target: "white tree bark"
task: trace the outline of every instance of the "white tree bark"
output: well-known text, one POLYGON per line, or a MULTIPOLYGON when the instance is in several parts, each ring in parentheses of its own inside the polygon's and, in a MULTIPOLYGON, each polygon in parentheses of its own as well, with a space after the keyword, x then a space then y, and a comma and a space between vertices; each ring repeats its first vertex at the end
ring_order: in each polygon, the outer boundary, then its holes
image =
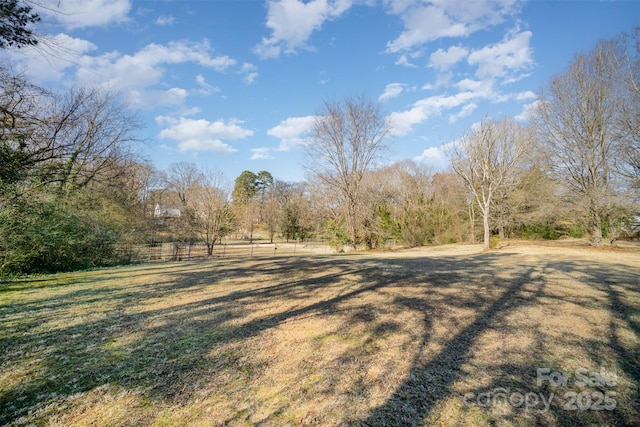
POLYGON ((491 232, 491 209, 495 194, 499 191, 507 191, 514 181, 514 177, 531 145, 531 134, 529 130, 518 125, 512 121, 507 119, 498 121, 491 120, 483 122, 478 128, 462 138, 452 151, 451 158, 452 167, 455 171, 464 181, 479 207, 483 218, 484 238, 483 242, 485 250, 489 249, 489 243, 491 232))

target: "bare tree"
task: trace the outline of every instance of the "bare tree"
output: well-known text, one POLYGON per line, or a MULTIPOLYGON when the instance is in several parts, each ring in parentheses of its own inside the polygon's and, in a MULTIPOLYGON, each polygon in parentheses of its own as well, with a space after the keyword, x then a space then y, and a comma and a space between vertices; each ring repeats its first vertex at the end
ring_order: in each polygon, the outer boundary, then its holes
POLYGON ((451 163, 454 170, 463 180, 473 195, 480 209, 483 218, 484 238, 484 250, 489 249, 491 208, 497 193, 504 190, 513 184, 514 175, 530 146, 531 136, 528 129, 521 127, 511 120, 505 119, 499 121, 493 120, 484 121, 480 126, 464 137, 455 146, 451 155, 451 163))
POLYGON ((59 165, 53 179, 59 183, 61 190, 85 187, 92 180, 106 181, 113 178, 112 173, 116 170, 107 167, 111 162, 123 160, 130 156, 130 143, 136 141, 134 133, 138 126, 138 121, 119 100, 117 96, 107 92, 103 92, 93 89, 80 89, 70 93, 57 102, 58 107, 56 116, 53 117, 53 125, 48 129, 50 141, 49 145, 57 150, 63 150, 59 157, 59 165))
POLYGON ((170 166, 167 185, 168 189, 175 194, 180 203, 182 228, 186 233, 190 243, 195 236, 203 241, 207 247, 208 256, 212 255, 215 243, 230 233, 236 228, 235 219, 230 206, 230 192, 229 187, 220 173, 203 171, 199 170, 195 164, 182 162, 170 166))
POLYGON ((433 175, 432 181, 433 193, 432 197, 435 228, 434 233, 435 241, 441 243, 450 243, 469 240, 475 243, 475 220, 473 208, 475 203, 469 196, 465 185, 455 173, 449 172, 441 172, 433 175))
POLYGON ((207 246, 207 255, 212 256, 215 243, 232 232, 235 228, 235 221, 230 206, 230 195, 229 186, 225 184, 222 175, 217 173, 210 173, 202 175, 205 179, 196 187, 191 190, 193 193, 189 207, 191 214, 192 227, 196 233, 207 246))
POLYGON ((378 172, 378 182, 371 183, 377 188, 377 191, 385 194, 385 204, 391 211, 400 228, 398 233, 406 245, 417 246, 432 242, 434 230, 431 226, 430 204, 432 193, 432 181, 433 173, 430 169, 411 160, 405 160, 395 163, 378 172))
POLYGON ((262 192, 260 209, 261 213, 261 219, 264 224, 269 237, 270 242, 272 243, 278 228, 278 224, 281 216, 281 206, 279 198, 281 186, 279 182, 272 179, 270 184, 266 186, 262 192))
POLYGON ((615 62, 615 46, 613 42, 602 42, 588 54, 577 55, 566 72, 552 79, 547 90, 541 91, 536 124, 539 139, 547 148, 550 170, 556 180, 564 185, 575 198, 575 202, 585 207, 594 245, 602 245, 602 222, 611 212, 613 191, 613 166, 616 158, 621 154, 618 134, 620 93, 612 72, 615 62))
POLYGON ((323 181, 334 189, 344 200, 350 245, 355 249, 358 242, 358 233, 361 225, 358 213, 361 197, 362 182, 367 171, 371 168, 376 157, 385 147, 385 139, 389 133, 389 125, 379 106, 363 96, 347 98, 340 102, 326 102, 323 110, 315 119, 312 134, 312 142, 306 147, 309 158, 306 166, 323 181))
POLYGON ((282 181, 276 181, 274 188, 278 200, 279 225, 280 231, 288 242, 290 239, 301 240, 309 236, 317 225, 323 221, 320 218, 322 214, 311 207, 313 201, 311 195, 313 192, 308 191, 309 183, 305 182, 289 183, 282 181))
POLYGON ((119 177, 112 174, 119 169, 112 166, 116 163, 123 162, 132 157, 132 143, 137 142, 135 134, 139 124, 136 118, 115 95, 93 89, 77 89, 64 94, 55 94, 33 85, 21 75, 14 75, 5 69, 0 69, 0 161, 12 166, 10 170, 0 172, 4 179, 19 177, 31 184, 56 185, 61 194, 68 194, 73 190, 86 187, 94 180, 105 182, 119 177))
POLYGON ((640 198, 637 192, 640 188, 640 27, 636 27, 632 35, 623 34, 616 42, 616 57, 612 73, 618 73, 614 77, 614 83, 621 85, 621 90, 617 93, 620 97, 620 108, 618 129, 622 147, 621 154, 618 160, 618 170, 630 183, 636 194, 636 199, 640 198))
POLYGON ((202 171, 200 171, 194 163, 182 162, 178 162, 170 165, 166 179, 167 179, 167 189, 175 193, 183 207, 187 207, 191 202, 192 192, 191 190, 202 184, 202 182, 206 179, 202 171))
POLYGON ((131 217, 134 220, 146 221, 154 215, 154 195, 163 189, 166 181, 162 173, 156 169, 154 165, 148 161, 143 161, 135 159, 125 159, 124 161, 118 162, 110 166, 116 170, 109 173, 120 178, 106 186, 99 184, 95 185, 94 197, 102 197, 104 193, 109 194, 124 208, 128 210, 131 217))

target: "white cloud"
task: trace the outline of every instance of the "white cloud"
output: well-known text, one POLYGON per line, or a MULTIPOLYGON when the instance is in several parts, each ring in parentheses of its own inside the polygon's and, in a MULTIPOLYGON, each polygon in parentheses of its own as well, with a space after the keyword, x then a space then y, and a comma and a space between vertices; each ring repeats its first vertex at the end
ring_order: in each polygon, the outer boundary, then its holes
POLYGON ((518 115, 514 117, 515 120, 521 122, 526 122, 530 120, 536 113, 539 105, 539 99, 533 102, 525 105, 524 104, 522 112, 518 115))
POLYGON ((504 17, 515 12, 517 4, 516 0, 486 0, 464 1, 450 1, 392 0, 389 3, 389 13, 399 15, 404 23, 404 31, 394 40, 387 43, 387 51, 393 53, 412 49, 425 43, 445 37, 466 37, 474 32, 497 24, 503 21, 504 17))
POLYGON ((461 106, 479 96, 475 93, 469 91, 465 92, 461 92, 455 95, 441 95, 429 97, 418 101, 414 103, 411 109, 400 112, 394 112, 390 114, 389 118, 391 126, 391 133, 396 136, 404 135, 410 132, 414 126, 423 122, 432 117, 440 115, 442 111, 452 109, 461 106))
POLYGON ((22 71, 28 74, 39 82, 59 82, 64 79, 64 73, 66 69, 76 66, 84 55, 96 49, 97 46, 86 40, 75 38, 63 33, 53 36, 49 36, 42 39, 37 46, 26 46, 18 51, 14 50, 7 50, 7 54, 11 57, 13 64, 22 71))
POLYGON ((453 123, 461 118, 468 116, 474 112, 477 108, 479 106, 475 103, 471 102, 463 106, 459 112, 450 116, 449 117, 449 123, 453 123))
POLYGON ((274 156, 270 155, 271 149, 269 148, 253 148, 251 149, 252 155, 250 158, 251 160, 255 160, 270 159, 274 156))
POLYGON ((430 55, 429 66, 437 69, 441 71, 449 70, 455 64, 466 58, 469 53, 468 49, 460 46, 452 46, 447 50, 439 49, 430 55))
POLYGON ((192 108, 183 109, 180 111, 180 115, 184 117, 185 116, 195 115, 201 113, 201 109, 198 107, 190 107, 192 108))
POLYGON ((397 59, 395 63, 396 65, 400 65, 409 68, 414 68, 417 66, 411 62, 410 61, 407 56, 403 54, 397 59))
MULTIPOLYGON (((538 98, 532 91, 528 91, 513 93, 502 93, 497 90, 495 81, 491 78, 479 79, 466 78, 450 85, 458 91, 454 94, 438 94, 421 99, 416 102, 408 110, 392 112, 389 116, 392 135, 401 136, 410 133, 414 127, 432 118, 445 114, 449 114, 448 119, 451 123, 468 116, 478 109, 480 101, 485 100, 494 103, 499 103, 513 100, 522 101, 538 98), (459 108, 454 114, 450 112, 459 108)), ((423 86, 422 90, 433 90, 441 84, 434 85, 428 84, 423 86)))
POLYGON ((461 37, 467 35, 467 30, 464 23, 456 22, 452 21, 446 14, 446 12, 442 7, 433 5, 417 6, 409 13, 403 14, 402 17, 405 27, 404 32, 395 40, 387 44, 387 50, 390 52, 397 52, 409 49, 415 46, 443 37, 461 37))
POLYGON ((280 46, 273 43, 276 43, 270 40, 263 37, 261 43, 255 46, 253 52, 261 58, 264 59, 271 59, 280 57, 281 50, 280 46))
POLYGON ((225 55, 211 56, 211 49, 207 40, 200 42, 178 41, 171 41, 166 45, 162 45, 153 43, 148 45, 139 52, 135 54, 135 59, 144 63, 156 65, 164 63, 173 64, 192 62, 219 71, 223 71, 236 64, 235 60, 225 55))
POLYGON ((156 118, 157 123, 163 126, 167 126, 160 132, 159 137, 163 139, 171 139, 178 142, 178 149, 181 151, 213 151, 223 153, 229 153, 238 151, 223 141, 234 140, 238 140, 253 135, 253 131, 245 129, 241 127, 242 121, 231 119, 227 121, 219 120, 213 122, 203 119, 191 119, 183 117, 177 119, 165 116, 160 116, 156 118))
POLYGON ((132 107, 143 108, 154 108, 160 105, 183 105, 188 94, 186 90, 182 88, 173 88, 166 90, 154 90, 144 91, 131 90, 128 94, 128 101, 132 107))
POLYGON ((422 154, 413 158, 414 161, 419 162, 427 162, 440 161, 444 159, 445 155, 440 147, 430 147, 425 149, 422 154))
POLYGON ((220 88, 207 83, 205 77, 200 74, 196 76, 196 82, 200 87, 199 91, 197 92, 203 95, 209 95, 212 93, 218 93, 222 90, 220 88))
POLYGON ((171 25, 175 23, 175 17, 170 15, 168 16, 161 16, 156 19, 155 23, 158 25, 162 26, 167 25, 171 25))
POLYGON ((309 141, 309 134, 313 128, 316 116, 304 116, 302 117, 293 117, 285 119, 278 125, 268 130, 267 134, 280 139, 279 151, 287 151, 296 146, 301 146, 306 145, 309 141))
POLYGON ((450 85, 452 78, 453 80, 454 74, 450 71, 448 72, 444 72, 438 73, 434 87, 437 88, 442 87, 446 87, 450 85))
MULTIPOLYGON (((172 41, 166 44, 152 43, 133 53, 127 55, 117 51, 106 52, 95 56, 89 54, 98 47, 87 40, 71 37, 65 33, 46 38, 35 47, 27 46, 18 52, 6 51, 16 69, 26 73, 39 83, 55 83, 61 86, 93 86, 124 94, 134 106, 147 107, 167 105, 177 105, 187 92, 163 82, 165 74, 170 67, 191 63, 218 72, 224 72, 237 65, 236 60, 226 55, 215 55, 207 41, 195 42, 186 40, 172 41)), ((248 85, 257 78, 257 67, 246 63, 238 71, 248 85)), ((201 75, 195 79, 199 87, 196 93, 207 94, 220 91, 220 89, 208 84, 201 75)))
MULTIPOLYGON (((392 112, 389 116, 392 134, 398 136, 408 134, 417 125, 423 123, 427 120, 448 113, 448 121, 452 123, 471 114, 478 109, 480 101, 485 100, 494 103, 499 103, 513 100, 522 101, 536 99, 536 95, 531 91, 527 91, 512 93, 502 93, 496 89, 496 79, 492 76, 485 76, 483 71, 475 74, 481 74, 483 78, 466 78, 454 83, 449 81, 452 76, 451 72, 439 74, 435 85, 429 84, 422 86, 422 90, 431 90, 443 86, 455 89, 458 93, 450 94, 438 94, 418 100, 408 110, 392 112)), ((502 76, 512 71, 503 64, 507 63, 520 68, 529 66, 530 62, 527 60, 523 62, 509 61, 500 62, 501 55, 491 55, 502 71, 502 76)), ((502 43, 486 47, 492 52, 505 52, 498 48, 502 43)), ((512 40, 508 36, 505 40, 512 40)))
POLYGON ((424 150, 420 155, 413 158, 414 161, 432 166, 437 169, 443 169, 447 166, 449 161, 448 157, 448 153, 459 141, 452 141, 437 147, 430 147, 424 150))
POLYGON ((104 26, 113 23, 118 23, 126 21, 131 8, 131 0, 39 0, 32 3, 33 8, 42 16, 52 17, 67 28, 71 29, 84 28, 94 26, 104 26))
MULTIPOLYGON (((400 136, 409 133, 416 126, 431 118, 444 114, 449 114, 448 121, 452 123, 477 111, 479 101, 484 100, 497 103, 513 100, 524 101, 535 99, 536 95, 530 91, 504 94, 495 89, 499 78, 503 84, 521 78, 523 72, 533 64, 529 42, 532 34, 528 31, 520 32, 517 28, 510 32, 499 42, 471 52, 461 46, 453 46, 446 50, 439 49, 431 55, 429 65, 440 70, 435 85, 425 85, 422 89, 432 89, 443 86, 456 89, 456 94, 439 94, 416 101, 408 110, 393 112, 389 117, 393 135, 400 136), (450 81, 454 74, 449 70, 453 65, 465 59, 471 65, 476 65, 475 78, 464 78, 454 83, 450 81)), ((530 115, 535 103, 529 105, 517 119, 526 120, 530 115)), ((435 148, 422 154, 426 157, 434 156, 437 152, 435 148)))
POLYGON ((405 85, 401 83, 391 83, 386 86, 385 91, 378 97, 379 101, 385 101, 394 98, 398 96, 403 92, 405 85))
POLYGON ((298 0, 270 0, 267 4, 268 8, 266 25, 271 31, 271 37, 265 38, 254 48, 254 52, 264 59, 278 57, 282 51, 286 53, 293 53, 298 49, 307 47, 306 43, 314 30, 319 30, 325 21, 339 17, 352 6, 352 0, 314 0, 306 2, 298 0))
POLYGON ((127 89, 144 87, 158 83, 164 72, 159 66, 167 64, 180 64, 190 62, 219 71, 223 71, 235 64, 235 60, 227 56, 212 56, 208 42, 171 41, 166 45, 152 43, 132 55, 122 55, 118 52, 111 52, 95 57, 83 56, 78 75, 81 82, 90 83, 95 83, 119 89, 127 89))
POLYGON ((476 73, 477 78, 493 78, 509 76, 514 72, 525 70, 533 64, 532 54, 532 50, 530 46, 530 40, 532 35, 531 31, 517 32, 517 30, 509 32, 501 42, 474 51, 469 54, 468 61, 469 64, 478 66, 476 73))
POLYGON ((254 65, 250 63, 244 63, 239 73, 243 75, 244 75, 244 80, 245 84, 250 85, 254 83, 258 76, 257 67, 254 65))
POLYGON ((490 79, 482 80, 464 79, 454 84, 460 92, 470 92, 474 94, 479 97, 496 101, 499 96, 494 88, 494 81, 490 79))
MULTIPOLYGON (((150 44, 132 55, 123 55, 118 52, 109 52, 95 57, 87 56, 78 59, 79 66, 76 73, 76 77, 80 84, 96 85, 121 92, 142 94, 146 93, 147 89, 159 83, 164 75, 164 65, 174 65, 186 63, 194 63, 221 72, 236 64, 235 60, 225 55, 213 56, 207 42, 172 41, 166 45, 150 44)), ((148 104, 150 101, 139 101, 143 104, 148 104)))
POLYGON ((530 91, 526 91, 524 92, 523 92, 516 94, 515 99, 520 101, 524 100, 535 99, 537 98, 537 96, 534 92, 530 91))

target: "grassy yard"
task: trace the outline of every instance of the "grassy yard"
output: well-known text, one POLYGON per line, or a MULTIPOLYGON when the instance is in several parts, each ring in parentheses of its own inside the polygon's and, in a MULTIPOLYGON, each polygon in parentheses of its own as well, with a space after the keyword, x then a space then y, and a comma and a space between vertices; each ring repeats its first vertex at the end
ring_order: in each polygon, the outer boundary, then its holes
POLYGON ((0 425, 194 425, 367 425, 371 426, 448 425, 640 425, 640 251, 627 249, 598 249, 559 244, 546 246, 521 243, 483 254, 478 246, 448 246, 388 253, 220 260, 135 266, 0 283, 0 425))

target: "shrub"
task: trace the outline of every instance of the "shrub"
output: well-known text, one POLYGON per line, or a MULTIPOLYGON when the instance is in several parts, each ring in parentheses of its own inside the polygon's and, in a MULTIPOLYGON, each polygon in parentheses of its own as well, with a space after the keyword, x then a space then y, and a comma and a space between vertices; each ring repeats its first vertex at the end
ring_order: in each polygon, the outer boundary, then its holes
POLYGON ((118 245, 120 236, 118 228, 106 220, 96 219, 89 214, 58 203, 54 200, 31 200, 21 199, 7 205, 0 211, 0 276, 40 273, 51 273, 84 269, 99 266, 115 265, 121 261, 120 257, 130 258, 131 254, 118 245))
POLYGON ((585 232, 582 226, 574 224, 558 224, 554 223, 548 224, 533 223, 531 224, 524 225, 515 233, 520 237, 526 239, 558 240, 563 237, 569 237, 580 238, 584 237, 585 232))
POLYGON ((489 242, 489 248, 492 249, 497 249, 499 245, 499 241, 500 239, 498 235, 494 235, 490 237, 489 242))
POLYGON ((326 234, 329 239, 328 244, 332 247, 339 251, 342 251, 343 246, 349 242, 349 238, 346 230, 344 225, 339 222, 331 220, 328 220, 326 224, 326 234))

